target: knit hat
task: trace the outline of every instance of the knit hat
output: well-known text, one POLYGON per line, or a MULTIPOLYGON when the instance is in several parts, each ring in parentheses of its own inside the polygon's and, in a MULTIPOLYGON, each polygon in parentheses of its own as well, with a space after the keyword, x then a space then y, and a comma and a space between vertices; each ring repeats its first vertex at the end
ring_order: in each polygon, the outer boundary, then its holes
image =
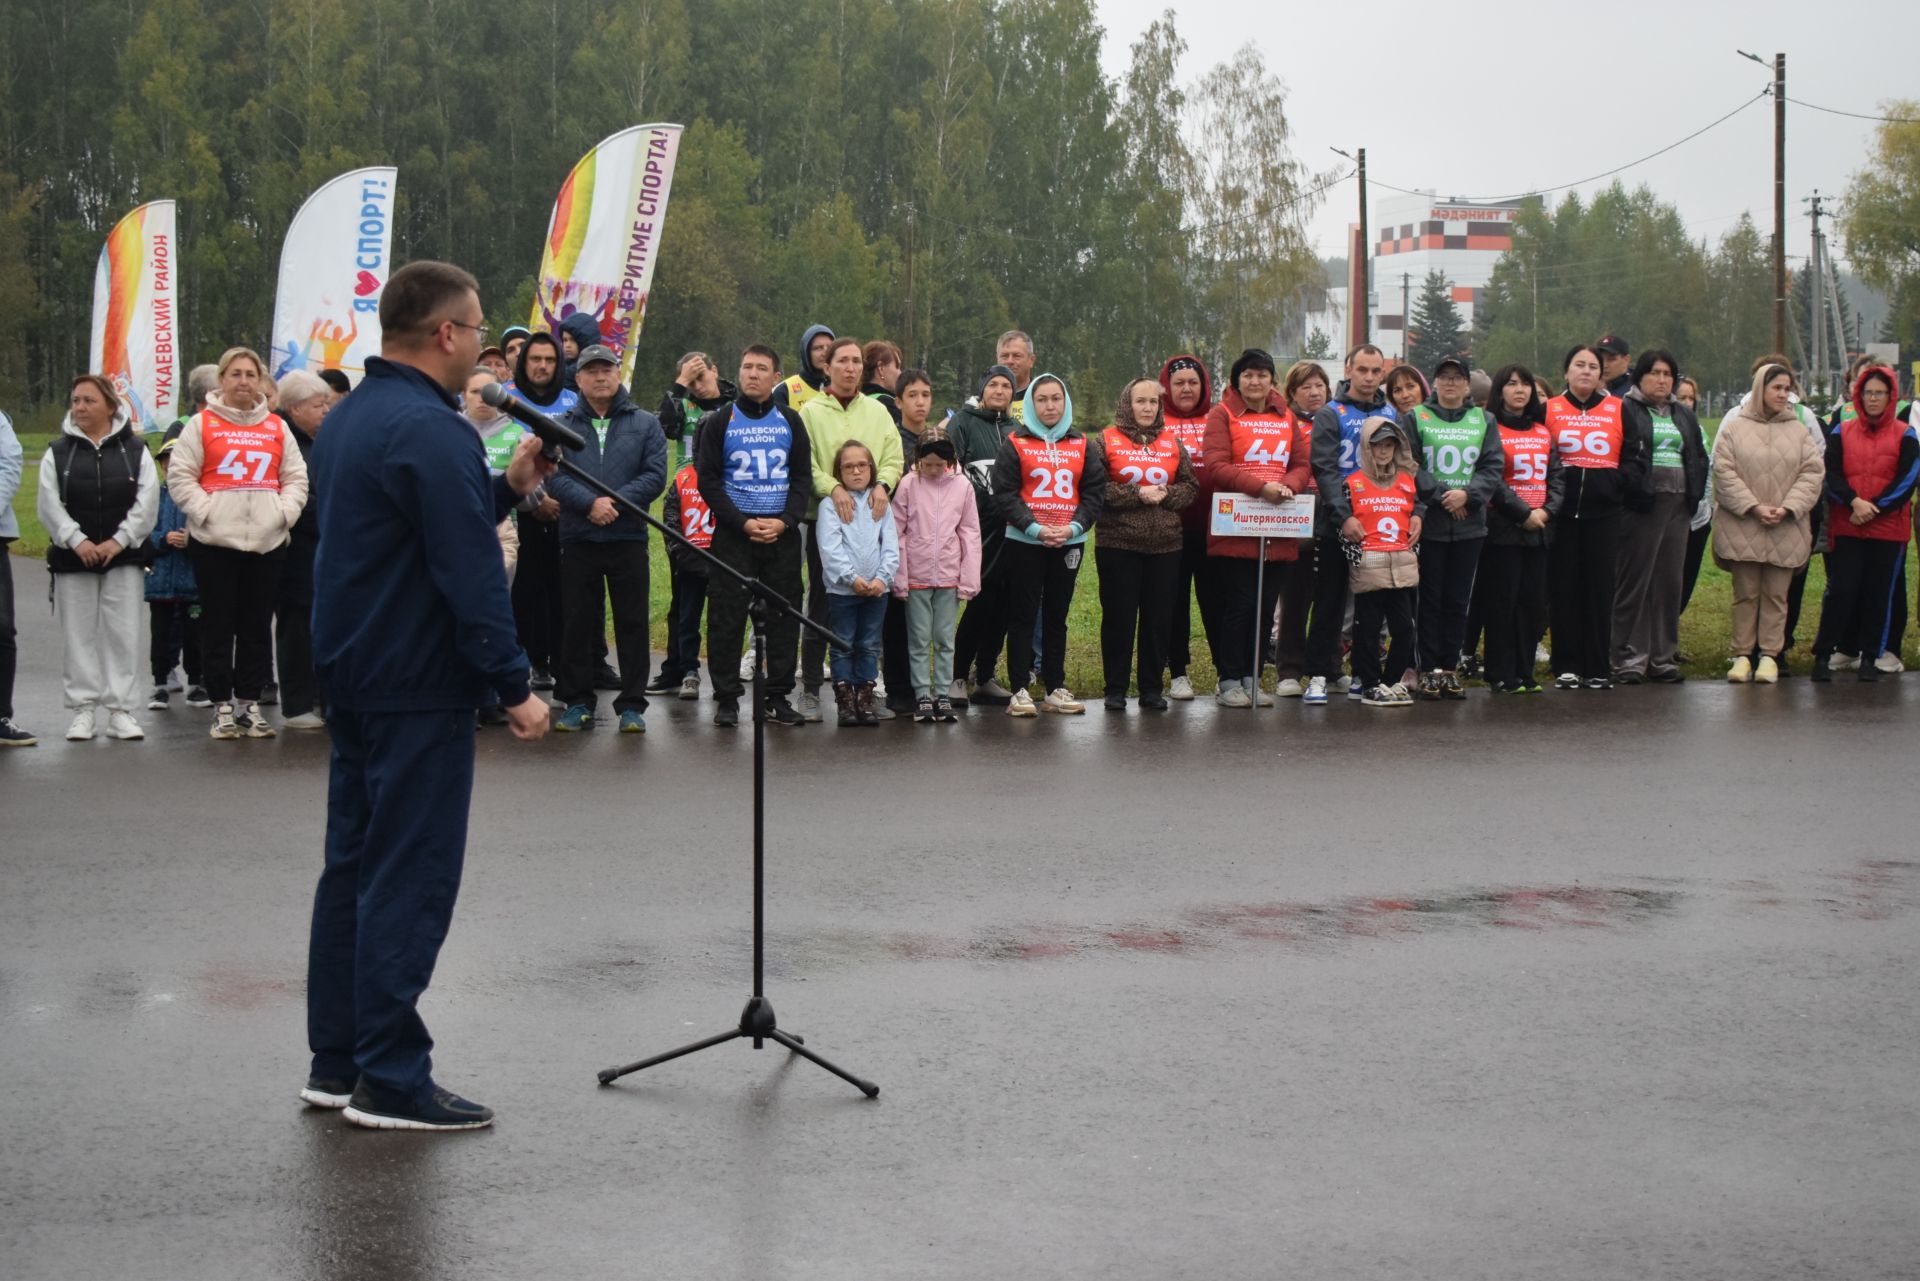
POLYGON ((1240 375, 1249 370, 1263 370, 1273 377, 1277 374, 1276 364, 1272 356, 1264 350, 1256 348, 1250 348, 1243 351, 1231 366, 1229 385, 1237 388, 1240 375))
POLYGON ((931 429, 918 442, 915 455, 916 461, 930 457, 938 457, 950 464, 957 462, 957 453, 952 441, 937 429, 931 429))
POLYGON ((983 376, 978 390, 983 393, 987 382, 997 377, 1006 379, 1009 385, 1009 391, 1013 390, 1016 384, 1016 379, 1010 368, 1002 364, 995 364, 989 368, 983 376))

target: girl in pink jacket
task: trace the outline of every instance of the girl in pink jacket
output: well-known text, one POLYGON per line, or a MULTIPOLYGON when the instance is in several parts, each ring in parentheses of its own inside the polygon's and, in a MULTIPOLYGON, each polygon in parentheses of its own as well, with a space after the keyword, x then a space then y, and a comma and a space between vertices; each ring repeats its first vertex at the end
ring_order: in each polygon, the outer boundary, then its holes
POLYGON ((935 428, 920 440, 913 469, 903 478, 891 506, 898 539, 899 567, 893 579, 893 593, 907 602, 908 659, 916 701, 914 719, 920 723, 957 721, 954 707, 946 692, 952 682, 958 601, 974 599, 980 588, 980 531, 972 487, 955 469, 957 455, 953 443, 935 428))

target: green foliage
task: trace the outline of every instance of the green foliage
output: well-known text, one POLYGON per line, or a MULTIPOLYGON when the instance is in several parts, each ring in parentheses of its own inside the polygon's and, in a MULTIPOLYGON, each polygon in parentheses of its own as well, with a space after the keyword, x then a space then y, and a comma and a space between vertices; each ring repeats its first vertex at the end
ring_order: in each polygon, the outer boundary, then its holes
POLYGON ((1408 338, 1408 357, 1419 371, 1429 374, 1441 359, 1461 352, 1464 346, 1464 323, 1451 294, 1451 284, 1441 271, 1435 270, 1428 273, 1414 302, 1408 338))
POLYGON ((1877 127, 1874 147, 1862 169, 1854 175, 1845 194, 1840 226, 1848 259, 1865 282, 1889 292, 1891 305, 1880 339, 1900 343, 1903 353, 1920 354, 1920 123, 1895 123, 1891 120, 1920 121, 1920 100, 1899 100, 1880 104, 1889 121, 1877 127))
POLYGON ((550 0, 119 0, 29 0, 0 43, 0 392, 14 408, 55 398, 86 360, 94 264, 107 230, 140 199, 179 201, 183 339, 192 362, 267 337, 281 241, 301 201, 330 176, 369 163, 397 164, 396 258, 447 257, 475 271, 494 327, 523 322, 555 190, 595 141, 633 122, 688 122, 634 379, 649 403, 686 349, 708 349, 726 366, 745 342, 767 339, 785 353, 806 323, 895 340, 956 400, 991 359, 996 335, 1014 325, 1034 333, 1041 363, 1069 377, 1092 404, 1178 349, 1222 355, 1271 341, 1296 294, 1320 272, 1304 240, 1311 178, 1292 154, 1282 84, 1249 48, 1209 73, 1182 77, 1183 44, 1170 11, 1143 32, 1118 80, 1101 71, 1102 30, 1091 0, 711 0, 643 0, 594 10, 550 0))

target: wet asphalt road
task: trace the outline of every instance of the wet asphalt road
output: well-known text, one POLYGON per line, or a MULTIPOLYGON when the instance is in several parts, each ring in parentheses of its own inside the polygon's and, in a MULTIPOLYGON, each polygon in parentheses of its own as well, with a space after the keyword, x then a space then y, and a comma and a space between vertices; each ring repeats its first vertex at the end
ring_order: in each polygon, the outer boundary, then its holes
POLYGON ((594 1071, 731 1027, 749 987, 748 734, 713 730, 704 704, 656 704, 643 740, 601 731, 529 747, 484 734, 466 887, 425 1011, 438 1039, 437 1076, 500 1112, 494 1131, 453 1137, 366 1133, 300 1106, 306 913, 323 829, 324 736, 211 743, 204 712, 146 713, 147 743, 60 742, 57 637, 37 600, 39 569, 16 564, 25 621, 20 709, 46 745, 0 755, 0 1067, 7 1082, 0 1177, 0 1275, 24 1278, 918 1277, 1885 1278, 1920 1276, 1915 998, 1920 899, 1907 754, 1920 675, 1874 686, 1642 689, 1434 707, 1219 713, 1209 704, 1028 722, 977 713, 962 726, 783 732, 772 750, 769 989, 783 1026, 884 1089, 874 1101, 785 1052, 736 1043, 598 1088, 594 1071))

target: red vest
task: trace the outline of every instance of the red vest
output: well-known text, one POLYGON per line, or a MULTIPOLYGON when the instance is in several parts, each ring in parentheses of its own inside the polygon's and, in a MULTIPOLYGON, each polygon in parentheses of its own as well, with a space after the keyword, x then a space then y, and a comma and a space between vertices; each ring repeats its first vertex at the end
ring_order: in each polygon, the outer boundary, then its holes
MULTIPOLYGON (((1907 426, 1897 417, 1877 431, 1870 431, 1858 417, 1843 421, 1839 427, 1843 452, 1843 468, 1847 485, 1857 496, 1873 501, 1888 489, 1896 478, 1899 452, 1907 426)), ((1903 542, 1911 535, 1912 506, 1910 501, 1885 512, 1862 527, 1852 524, 1850 508, 1832 503, 1828 526, 1831 536, 1903 542)))
POLYGON ((1290 411, 1269 409, 1234 416, 1229 410, 1230 458, 1234 463, 1246 468, 1263 481, 1280 482, 1292 464, 1291 454, 1298 425, 1290 411))
POLYGON ((693 545, 702 549, 711 548, 715 526, 712 512, 698 490, 696 470, 691 464, 682 468, 675 477, 674 483, 679 503, 679 518, 680 530, 693 545))
POLYGON ((1171 483, 1177 471, 1182 442, 1170 431, 1163 431, 1145 446, 1139 445, 1117 427, 1108 427, 1102 434, 1109 480, 1113 483, 1139 485, 1166 485, 1171 483))
POLYGON ((1086 439, 1078 435, 1052 445, 1022 430, 1012 435, 1011 441, 1019 457, 1021 469, 1021 498, 1040 525, 1065 525, 1070 523, 1079 503, 1080 480, 1085 463, 1086 439))
POLYGON ((260 424, 250 426, 236 425, 219 418, 212 410, 203 410, 199 417, 203 457, 200 487, 208 493, 227 491, 280 491, 280 469, 284 446, 284 422, 271 412, 260 424))
POLYGON ((1546 420, 1556 442, 1563 465, 1587 469, 1618 469, 1623 436, 1622 403, 1617 397, 1607 396, 1590 410, 1577 409, 1564 394, 1549 399, 1546 404, 1546 420))
POLYGON ((1165 419, 1166 430, 1185 448, 1197 478, 1204 472, 1202 457, 1207 419, 1205 410, 1209 407, 1203 406, 1199 417, 1183 418, 1168 414, 1165 419))
POLYGON ((1542 423, 1526 430, 1516 430, 1500 425, 1499 432, 1505 457, 1504 482, 1516 495, 1534 509, 1545 507, 1548 491, 1547 476, 1553 441, 1552 432, 1542 423))
POLYGON ((1370 480, 1364 472, 1357 472, 1347 478, 1352 513, 1359 521, 1363 529, 1362 548, 1366 551, 1406 551, 1411 549, 1410 523, 1415 513, 1417 490, 1414 477, 1403 471, 1390 482, 1383 484, 1370 480))

